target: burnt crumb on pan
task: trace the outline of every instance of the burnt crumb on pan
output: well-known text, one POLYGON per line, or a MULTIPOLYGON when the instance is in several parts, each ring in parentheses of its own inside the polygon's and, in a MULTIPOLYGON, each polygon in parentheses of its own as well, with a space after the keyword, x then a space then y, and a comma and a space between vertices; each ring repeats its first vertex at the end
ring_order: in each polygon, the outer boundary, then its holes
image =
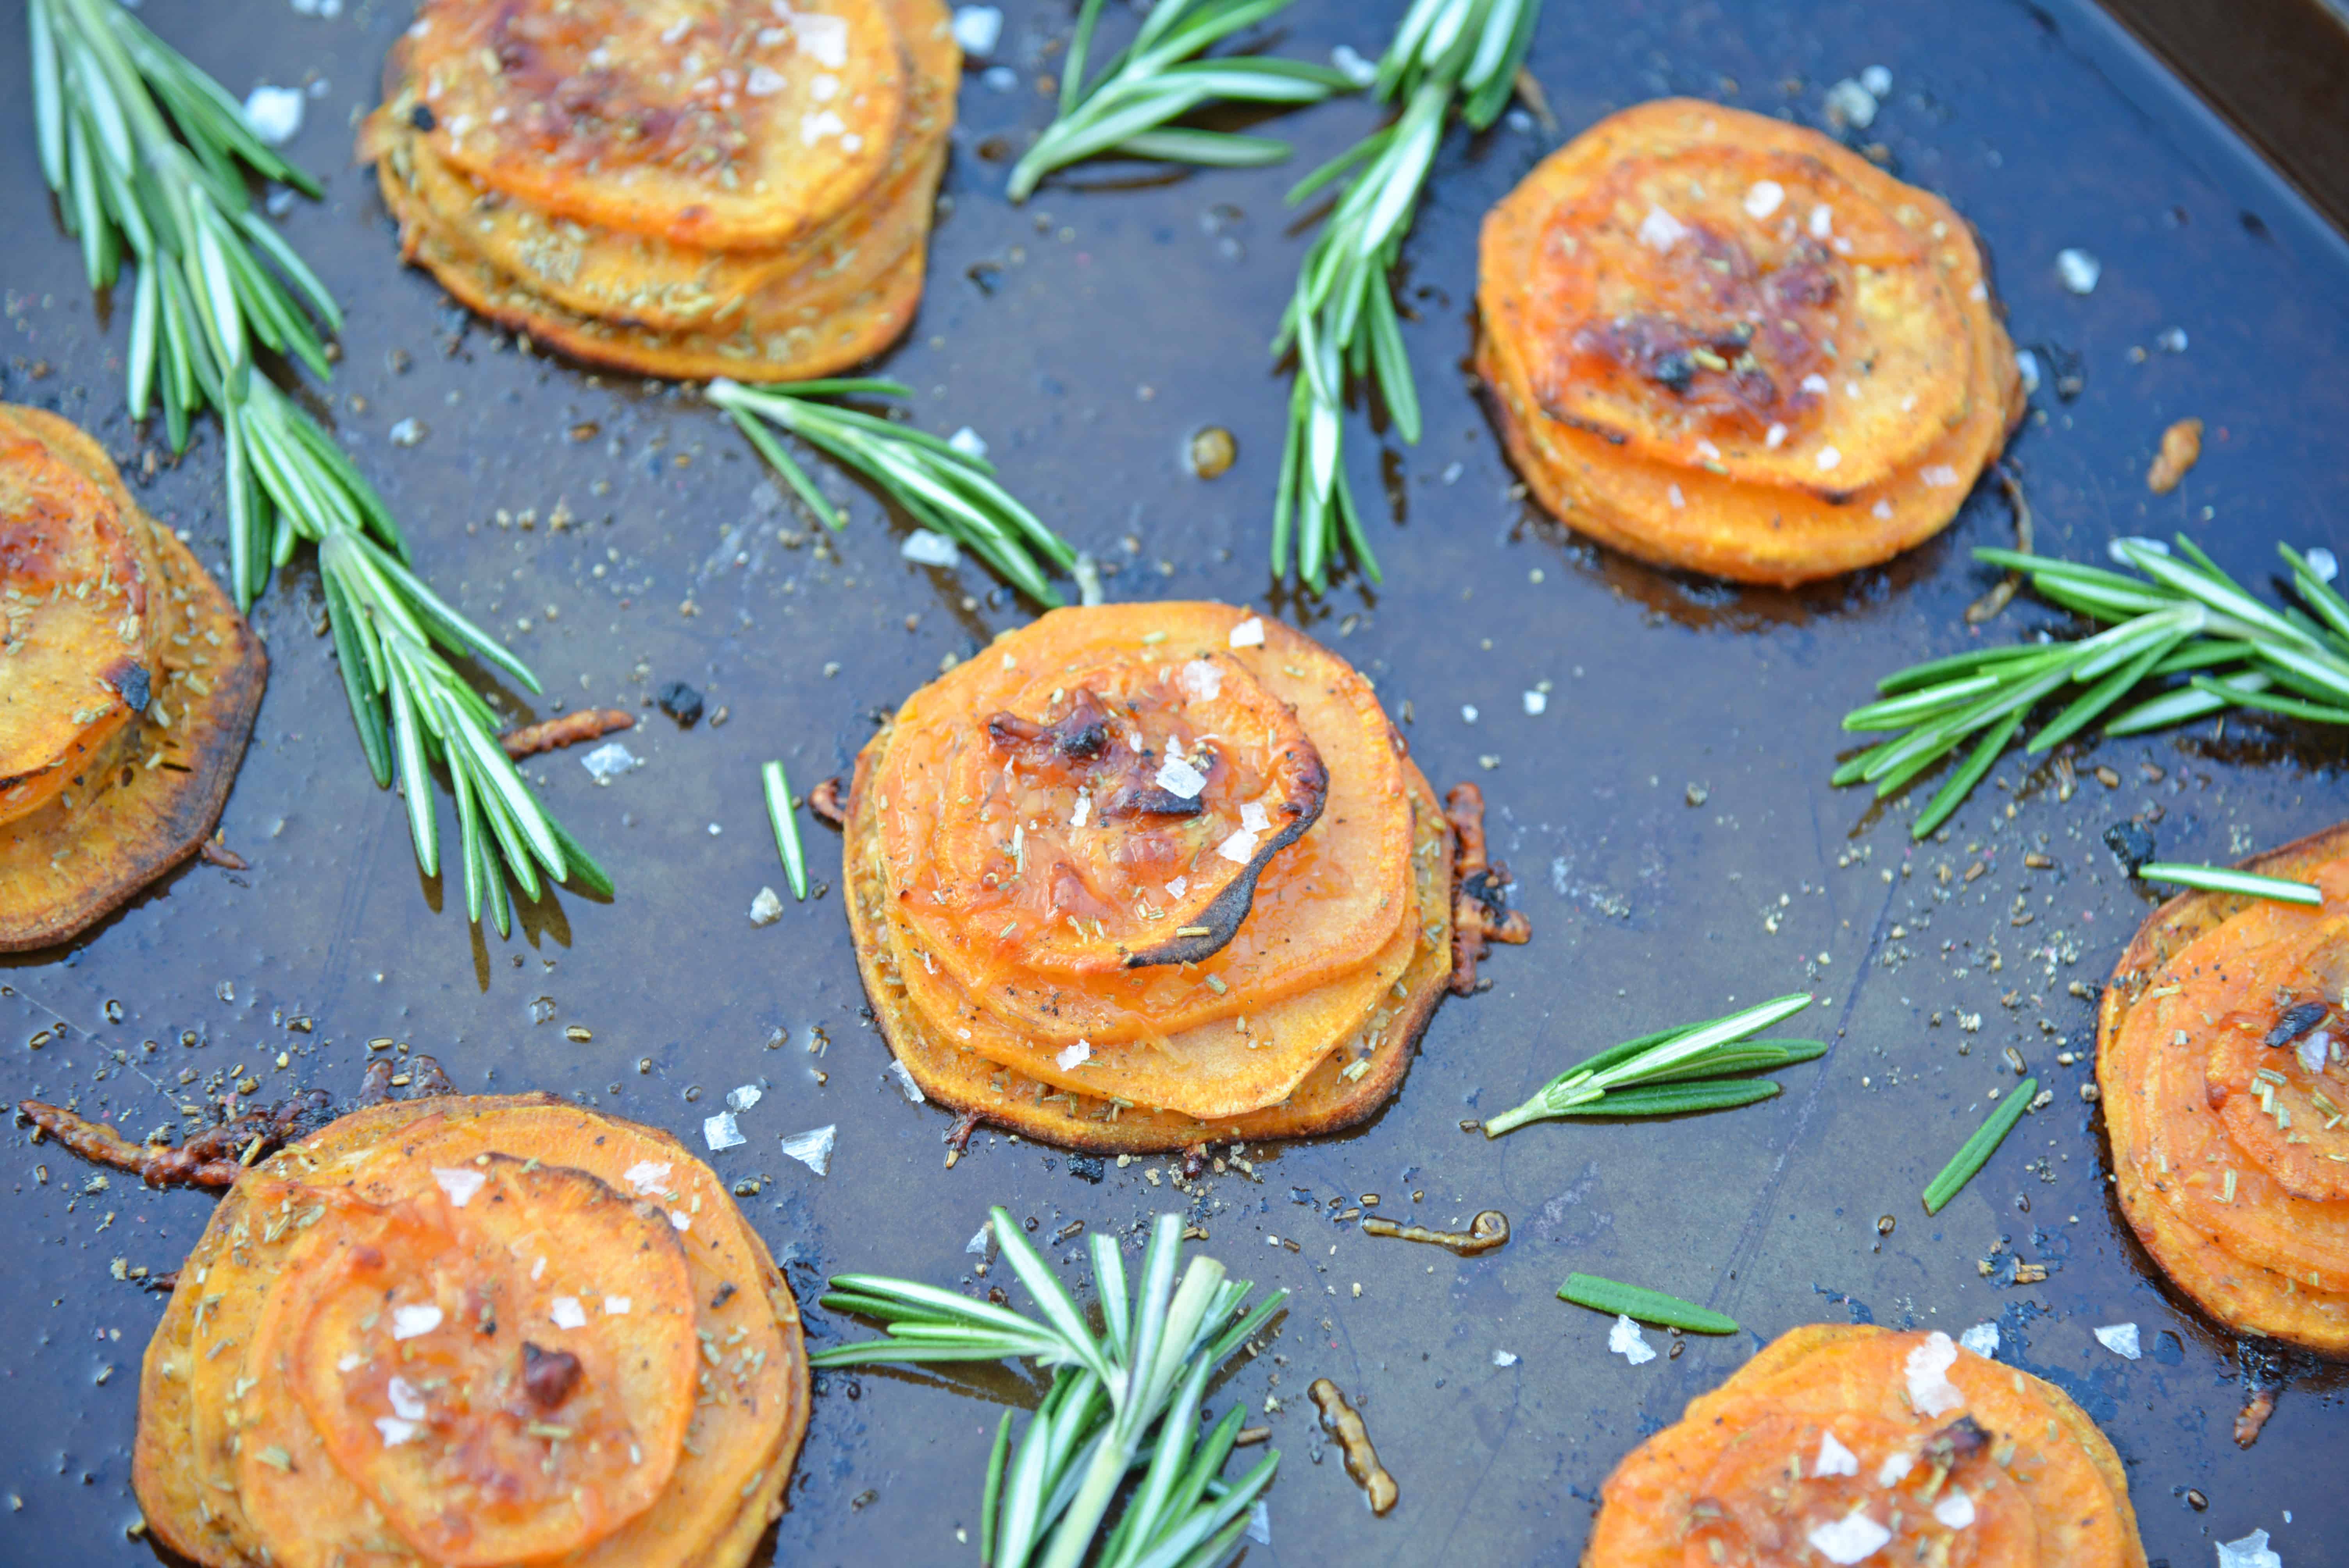
POLYGON ((2146 473, 2147 489, 2158 495, 2172 492, 2196 463, 2201 453, 2204 425, 2199 417, 2178 419, 2164 430, 2157 455, 2146 473))
POLYGON ((813 815, 835 828, 843 828, 847 818, 843 799, 843 782, 837 775, 819 781, 806 793, 805 803, 813 815))
POLYGON ((690 728, 703 715, 705 704, 703 696, 698 689, 682 681, 671 681, 661 686, 656 695, 657 705, 682 727, 690 728))
POLYGON ((185 1185, 226 1188, 261 1156, 325 1124, 329 1098, 324 1090, 306 1090, 268 1109, 248 1112, 192 1134, 177 1147, 129 1143, 112 1126, 83 1118, 76 1112, 32 1099, 18 1102, 19 1114, 78 1155, 91 1162, 139 1175, 147 1186, 158 1188, 185 1185))
POLYGON ((2154 835, 2141 823, 2132 820, 2115 823, 2106 829, 2102 836, 2105 842, 2129 874, 2134 876, 2142 865, 2154 859, 2158 852, 2158 844, 2154 835))
POLYGON ((1464 782, 1454 787, 1446 797, 1446 813, 1455 834, 1454 964, 1450 986, 1454 995, 1470 995, 1478 988, 1477 968, 1490 940, 1519 945, 1529 940, 1531 926, 1524 912, 1507 908, 1502 892, 1511 882, 1506 866, 1488 861, 1484 829, 1484 799, 1477 785, 1464 782))
POLYGON ((500 746, 509 758, 517 760, 540 753, 601 738, 606 734, 634 727, 634 717, 620 709, 584 709, 509 731, 498 738, 500 746))
POLYGON ((419 131, 429 132, 437 129, 438 120, 432 110, 426 104, 417 103, 411 109, 409 117, 411 127, 419 131))

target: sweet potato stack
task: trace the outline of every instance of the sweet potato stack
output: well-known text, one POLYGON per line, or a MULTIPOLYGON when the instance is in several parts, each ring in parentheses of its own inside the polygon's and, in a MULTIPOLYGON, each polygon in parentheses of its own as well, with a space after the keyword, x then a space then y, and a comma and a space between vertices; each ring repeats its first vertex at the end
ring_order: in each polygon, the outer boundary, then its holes
POLYGON ((2199 891, 2168 901, 2138 932, 2102 996, 2097 1074, 2120 1204, 2151 1256, 2171 1281, 2230 1331, 2286 1340, 2332 1357, 2349 1356, 2349 823, 2248 861, 2243 870, 2317 883, 2325 901, 2315 908, 2199 891))
POLYGON ((182 542, 137 506, 102 449, 67 420, 37 409, 0 404, 0 952, 58 944, 88 926, 198 848, 217 820, 244 749, 264 683, 266 662, 257 639, 182 542))
POLYGON ((2110 1443, 2072 1399, 2049 1383, 1961 1349, 1943 1333, 1899 1333, 1875 1326, 1809 1326, 1780 1336, 1718 1388, 1690 1402, 1682 1418, 1628 1455, 1607 1481, 1583 1568, 1684 1568, 1697 1564, 1795 1563, 1975 1564, 1998 1568, 2143 1568, 2146 1561, 2119 1461, 2110 1443))
POLYGON ((1480 251, 1478 362, 1511 456, 1544 507, 1577 530, 1648 561, 1759 583, 1793 584, 1878 563, 1945 527, 2024 408, 2016 361, 1988 293, 1981 254, 1967 223, 1935 195, 1901 183, 1816 132, 1711 103, 1668 98, 1638 106, 1603 120, 1546 160, 1486 217, 1480 251))
POLYGON ((212 1568, 409 1568, 560 1563, 565 1568, 738 1568, 776 1515, 808 1417, 809 1387, 796 1305, 761 1242, 710 1171, 665 1134, 543 1097, 450 1097, 383 1104, 348 1115, 241 1175, 186 1263, 144 1363, 133 1480, 150 1527, 171 1548, 212 1568))
POLYGON ((1146 1150, 1311 1133, 1361 1120, 1390 1095, 1451 971, 1451 835, 1434 796, 1361 676, 1312 640, 1240 609, 1206 602, 1062 608, 996 643, 912 696, 859 756, 847 810, 844 872, 853 933, 867 991, 895 1055, 930 1098, 1051 1142, 1098 1150, 1146 1150))
POLYGON ((366 120, 359 144, 401 229, 403 250, 471 308, 581 358, 657 376, 779 380, 820 376, 872 356, 906 328, 920 295, 935 191, 946 159, 961 62, 941 0, 813 0, 803 9, 775 0, 426 0, 388 61, 385 102, 366 120))

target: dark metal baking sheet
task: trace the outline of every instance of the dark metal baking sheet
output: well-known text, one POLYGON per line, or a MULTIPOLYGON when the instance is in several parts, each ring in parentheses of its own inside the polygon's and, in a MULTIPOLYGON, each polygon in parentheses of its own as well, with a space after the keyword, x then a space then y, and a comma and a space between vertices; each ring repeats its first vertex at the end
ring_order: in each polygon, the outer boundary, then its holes
MULTIPOLYGON (((1268 592, 1262 560, 1283 397, 1262 352, 1302 243, 1278 201, 1291 169, 1001 200, 1002 150, 1043 122, 1057 2, 1008 6, 1008 93, 970 82, 923 316, 886 368, 915 385, 925 426, 980 430, 1015 490, 1109 563, 1114 594, 1250 600, 1301 622, 1374 675, 1432 777, 1480 780, 1537 939, 1492 961, 1490 993, 1442 1008, 1397 1102, 1359 1133, 1251 1155, 1257 1178, 1211 1174, 1197 1220, 1239 1273, 1297 1292, 1276 1346, 1222 1390, 1268 1418, 1287 1457, 1255 1563, 1573 1562, 1607 1469, 1751 1352, 1750 1336, 1633 1369, 1604 1350, 1606 1322, 1550 1297, 1573 1267, 1638 1280, 1725 1307, 1764 1336, 1808 1320, 2002 1326, 2009 1357, 2073 1390, 2124 1454, 2150 1553, 2181 1567, 2262 1526, 2295 1568, 2333 1560, 2349 1525, 2337 1378, 2296 1378, 2254 1451, 2233 1447, 2234 1350, 2152 1279, 2106 1198, 2085 1001, 2146 908, 2097 839, 2111 821, 2157 810, 2165 852, 2218 861, 2349 813, 2338 743, 2247 722, 2094 748, 2071 801, 2010 761, 1933 845, 1826 786, 1841 714, 1883 670, 1964 643, 1960 610, 1989 583, 1964 550, 2009 536, 2003 506, 1978 495, 1946 538, 1835 589, 1787 596, 1653 573, 1576 542, 1522 506, 1464 378, 1477 219, 1551 144, 1521 124, 1446 150, 1408 257, 1428 438, 1412 451, 1352 434, 1388 583, 1306 606, 1268 592), (1495 1146, 1460 1130, 1599 1042, 1802 985, 1818 987, 1837 1048, 1766 1107, 1671 1126, 1533 1127, 1495 1146), (1979 1116, 2012 1045, 2058 1095, 1937 1221, 1915 1195, 1979 1116), (1367 1191, 1436 1222, 1500 1207, 1516 1239, 1478 1261, 1358 1235, 1326 1202, 1367 1191), (1359 1398, 1403 1499, 1377 1521, 1317 1440, 1304 1385, 1324 1374, 1359 1398), (1237 433, 1239 466, 1210 484, 1184 471, 1185 438, 1211 422, 1237 433), (2007 1288, 1976 1271, 1995 1246, 2050 1267, 2044 1284, 2007 1288), (2148 1354, 2124 1363, 2090 1333, 2135 1320, 2148 1354)), ((569 753, 531 769, 621 885, 610 906, 563 897, 507 944, 471 934, 450 889, 419 882, 397 799, 365 781, 305 566, 283 573, 257 612, 275 668, 223 835, 252 869, 186 868, 76 945, 0 971, 6 1085, 147 1126, 174 1120, 182 1071, 355 1088, 371 1037, 439 1055, 464 1087, 557 1088, 691 1136, 727 1088, 768 1087, 720 1172, 771 1178, 750 1208, 806 1300, 826 1270, 879 1266, 952 1282, 988 1202, 1060 1227, 1130 1227, 1170 1200, 1134 1166, 1089 1180, 1064 1156, 982 1134, 958 1169, 943 1169, 944 1114, 905 1102, 865 1023, 836 892, 756 929, 747 907, 779 874, 760 810, 756 762, 781 755, 803 784, 844 766, 881 708, 1027 613, 979 573, 909 566, 872 500, 822 553, 721 418, 684 395, 521 353, 396 265, 388 226, 347 139, 406 6, 364 0, 326 19, 268 0, 150 0, 145 16, 240 93, 259 81, 322 83, 295 150, 332 189, 285 225, 350 310, 331 418, 405 519, 429 577, 512 638, 559 700, 638 703, 662 681, 688 679, 729 716, 686 733, 650 709, 626 740, 645 768, 599 789, 569 753), (828 1178, 783 1159, 777 1136, 839 1125, 828 1178)), ((1869 136, 1981 227, 2019 341, 2084 377, 2070 402, 2044 387, 2015 450, 2045 550, 2092 557, 2113 531, 2188 529, 2232 569, 2263 580, 2275 540, 2344 544, 2349 269, 2330 233, 2101 15, 2075 5, 1551 0, 1533 66, 1568 130, 1640 97, 1692 92, 1816 122, 1826 87, 1875 63, 1895 79, 1869 136), (2189 413, 2209 422, 2202 464, 2168 498, 2140 480, 2161 428, 2189 413), (2073 245, 2103 259, 2093 295, 2064 294, 2053 258, 2073 245)), ((110 1266, 171 1267, 202 1225, 207 1200, 111 1183, 18 1134, 6 1159, 11 1267, 0 1272, 0 1562, 139 1563, 127 1473, 138 1358, 160 1307, 110 1266)), ((988 1433, 1019 1378, 830 1377, 773 1549, 792 1563, 964 1563, 988 1433)), ((40 191, 28 127, 0 136, 8 246, 1 393, 79 418, 135 465, 147 443, 119 414, 122 326, 95 311, 40 191)), ((223 549, 211 428, 143 494, 212 559, 223 549)), ((1281 46, 1376 52, 1401 5, 1303 2, 1281 46)), ((1338 103, 1289 122, 1306 167, 1369 125, 1369 107, 1338 103)), ((0 49, 0 103, 24 113, 21 51, 0 49)), ((2023 603, 1986 634, 2010 637, 2044 614, 2023 603)))

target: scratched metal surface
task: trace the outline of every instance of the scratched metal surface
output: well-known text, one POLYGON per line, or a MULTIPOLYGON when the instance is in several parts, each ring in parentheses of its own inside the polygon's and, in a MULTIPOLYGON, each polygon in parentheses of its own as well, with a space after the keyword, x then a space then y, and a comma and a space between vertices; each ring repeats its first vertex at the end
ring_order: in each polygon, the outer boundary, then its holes
MULTIPOLYGON (((925 426, 982 431, 1015 490, 1117 572, 1114 594, 1251 600, 1303 623, 1373 675, 1433 778, 1480 779, 1537 940, 1490 963, 1491 992, 1442 1008, 1397 1102, 1358 1133, 1257 1154, 1257 1181, 1210 1176, 1195 1217, 1237 1272, 1297 1293, 1272 1350, 1222 1388, 1268 1419, 1286 1458, 1256 1563, 1574 1561, 1608 1468, 1752 1352, 1752 1335, 1634 1368, 1605 1352, 1606 1321, 1551 1298, 1570 1268, 1635 1279, 1729 1309, 1762 1337, 1810 1320, 2004 1328, 2007 1357, 2075 1392, 2124 1455, 2151 1555, 2182 1566, 2261 1525, 2294 1565, 2331 1560, 2349 1524, 2338 1381, 2302 1374, 2252 1453, 2233 1448, 2234 1351, 2151 1278, 2106 1199, 2078 982, 2100 982, 2146 907, 2097 840, 2109 822, 2158 807, 2165 852, 2223 860, 2349 814, 2339 747, 2244 723, 2081 749, 2123 779, 2065 802, 2012 762, 1930 846, 1826 785, 1841 714, 1883 670, 1961 645, 1961 608, 1988 584, 1964 547, 2009 536, 2004 509, 1979 494, 1945 539, 1841 587, 1794 597, 1677 579, 1591 551, 1523 509, 1463 377, 1477 219, 1550 145, 1530 126, 1448 146, 1408 254, 1427 439, 1410 451, 1354 428, 1357 481, 1390 503, 1375 531, 1387 586, 1343 585, 1315 607, 1270 594, 1262 559, 1284 390, 1262 350, 1302 244, 1279 204, 1285 171, 1204 176, 1003 202, 1001 154, 1047 116, 1034 81, 1068 13, 1057 1, 1009 7, 1009 93, 969 82, 924 314, 886 369, 914 385, 925 426), (1801 985, 1836 1047, 1765 1107, 1674 1125, 1536 1126, 1495 1145, 1459 1130, 1602 1042, 1801 985), (1983 1111, 2013 1045, 2057 1092, 1956 1204, 1928 1221, 1915 1195, 1983 1111), (1377 1521, 1318 1439, 1304 1386, 1326 1374, 1360 1400, 1403 1500, 1377 1521), (1516 1239, 1481 1261, 1357 1235, 1329 1202, 1369 1191, 1437 1224, 1498 1206, 1516 1239), (1237 433, 1239 465, 1203 484, 1180 461, 1185 438, 1210 422, 1237 433), (1994 1247, 2049 1267, 2044 1284, 2012 1288, 1977 1272, 1994 1247), (2090 1333, 2137 1321, 2148 1354, 2124 1363, 2090 1333)), ((692 1136, 728 1087, 767 1085, 721 1174, 771 1178, 750 1209, 806 1299, 827 1270, 882 1267, 951 1283, 989 1202, 1040 1224, 1130 1228, 1170 1199, 1134 1166, 1087 1182, 1060 1155, 981 1135, 959 1169, 942 1169, 943 1113, 903 1100, 866 1024, 836 892, 754 929, 746 908, 778 874, 754 766, 780 755, 802 784, 845 767, 879 709, 1027 612, 979 573, 913 567, 871 500, 820 561, 723 419, 685 397, 517 352, 396 264, 388 226, 348 139, 405 6, 365 0, 329 20, 268 0, 151 0, 147 17, 231 86, 319 81, 295 151, 331 189, 285 225, 350 310, 330 417, 405 520, 429 578, 512 639, 555 700, 638 703, 659 682, 689 680, 730 717, 685 733, 653 711, 626 740, 645 768, 598 789, 572 753, 531 769, 620 884, 609 906, 564 896, 486 944, 413 869, 398 800, 366 782, 305 567, 283 573, 257 611, 275 669, 223 832, 252 870, 185 869, 67 951, 13 960, 0 978, 4 1086, 150 1128, 214 1075, 249 1064, 267 1087, 355 1088, 370 1037, 437 1054, 465 1088, 551 1088, 692 1136), (828 1179, 781 1157, 779 1134, 838 1124, 828 1179)), ((1982 228, 2019 342, 2078 355, 2085 386, 2068 404, 2044 388, 2016 450, 2046 550, 2092 556, 2113 531, 2187 528, 2230 566, 2264 579, 2273 540, 2344 544, 2349 267, 2331 238, 2095 16, 2071 4, 1552 2, 1533 65, 1566 127, 1667 90, 1817 119, 1827 85, 1879 62, 1896 83, 1871 133, 1982 228), (2149 498, 2139 478, 2161 428, 2187 413, 2209 422, 2203 461, 2172 497, 2149 498), (2104 259, 2092 297, 2064 294, 2052 263, 2071 244, 2104 259)), ((139 1356, 161 1306, 109 1269, 175 1265, 210 1210, 203 1196, 110 1187, 18 1132, 4 1161, 11 1266, 0 1271, 0 1561, 142 1562, 127 1476, 139 1356)), ((828 1378, 771 1552, 792 1563, 966 1563, 988 1436, 1016 1377, 828 1378)), ((0 391, 81 418, 126 458, 145 449, 118 410, 123 324, 95 308, 50 215, 21 119, 0 139, 9 244, 0 391)), ((218 449, 208 426, 191 457, 146 487, 148 504, 219 557, 218 449)), ((1374 52, 1401 5, 1305 2, 1284 46, 1374 52)), ((1314 162, 1371 122, 1366 106, 1338 103, 1292 122, 1314 162)), ((21 116, 27 86, 17 49, 0 52, 0 100, 21 116)), ((1991 636, 2046 618, 2019 603, 1991 636)))

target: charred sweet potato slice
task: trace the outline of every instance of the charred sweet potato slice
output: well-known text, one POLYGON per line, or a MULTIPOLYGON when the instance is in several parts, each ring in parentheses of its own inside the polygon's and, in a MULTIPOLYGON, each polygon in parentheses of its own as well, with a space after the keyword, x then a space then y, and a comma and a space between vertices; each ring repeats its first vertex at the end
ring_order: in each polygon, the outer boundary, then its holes
POLYGON ((1838 1560, 1866 1545, 1883 1561, 1994 1564, 2003 1568, 2142 1568, 2146 1561, 2118 1460, 2107 1440, 2060 1389, 1956 1347, 1944 1335, 1841 1326, 1798 1328, 1775 1342, 1722 1387, 1691 1402, 1682 1419, 1634 1449, 1609 1478, 1584 1561, 1588 1568, 1690 1568, 1725 1562, 1775 1566, 1838 1560))
POLYGON ((779 8, 759 0, 427 0, 398 46, 415 102, 401 108, 446 163, 549 215, 712 249, 768 249, 827 223, 873 186, 888 160, 906 103, 905 54, 882 0, 822 0, 823 10, 779 8))
MULTIPOLYGON (((1150 1047, 1104 1047, 1099 1069, 1060 1069, 1056 1059, 1002 1026, 991 1037, 973 1019, 928 1010, 926 969, 890 939, 891 899, 877 855, 856 848, 872 841, 875 790, 853 788, 850 800, 864 814, 848 821, 846 882, 851 926, 864 982, 891 1048, 932 1100, 1056 1145, 1109 1152, 1164 1150, 1216 1140, 1305 1137, 1352 1125, 1373 1114, 1398 1088, 1414 1047, 1445 987, 1450 969, 1452 859, 1449 828, 1432 789, 1413 765, 1403 763, 1414 826, 1412 892, 1401 937, 1412 944, 1400 975, 1379 985, 1364 1011, 1340 1020, 1333 994, 1355 994, 1350 982, 1334 983, 1299 999, 1309 1007, 1329 1005, 1328 1021, 1339 1029, 1334 1046, 1285 1026, 1230 1071, 1237 1078, 1293 1049, 1319 1052, 1285 1097, 1226 1117, 1206 1118, 1171 1108, 1195 1092, 1217 1093, 1216 1056, 1178 1034, 1164 1052, 1150 1047), (1027 1045, 1027 1071, 1003 1041, 1027 1045)), ((877 743, 859 759, 863 774, 882 748, 877 743)))
POLYGON ((1054 1049, 1166 1039, 1201 1024, 1248 1016, 1371 964, 1401 927, 1409 888, 1412 827, 1399 742, 1366 683, 1342 662, 1301 635, 1222 604, 1165 603, 1057 610, 909 697, 874 767, 859 769, 856 789, 872 792, 879 847, 905 942, 1008 1026, 1054 1049), (1152 759, 1130 779, 1057 769, 1050 779, 1034 769, 1055 744, 1045 732, 1066 720, 1064 738, 1101 747, 1090 762, 1152 759), (1101 943, 1115 919, 1114 974, 1094 978, 1066 962, 1050 926, 1101 943), (1162 779, 1187 784, 1163 752, 1172 734, 1228 781, 1185 800, 1162 779), (1141 805, 1199 805, 1215 827, 1176 833, 1141 805), (1008 809, 976 848, 956 837, 975 815, 1008 809), (1314 765, 1292 738, 1301 732, 1327 779, 1318 817, 1310 815, 1314 765), (1234 730, 1165 728, 1191 707, 1234 730), (1082 707, 1086 679, 1115 688, 1082 707), (1268 853, 1299 821, 1294 841, 1268 853), (1294 729, 1275 711, 1293 708, 1294 729))
POLYGON ((101 448, 66 420, 38 409, 0 405, 0 953, 47 946, 78 934, 194 851, 218 820, 260 701, 267 665, 259 642, 182 542, 136 506, 101 448))
POLYGON ((2349 960, 2349 823, 2244 863, 2248 869, 2316 882, 2326 901, 2315 909, 2197 892, 2166 903, 2139 932, 2104 994, 2098 1071, 2118 1199, 2149 1253, 2173 1283, 2230 1329, 2284 1339, 2332 1356, 2349 1355, 2349 1151, 2342 1134, 2349 1097, 2342 1007, 2349 960))

